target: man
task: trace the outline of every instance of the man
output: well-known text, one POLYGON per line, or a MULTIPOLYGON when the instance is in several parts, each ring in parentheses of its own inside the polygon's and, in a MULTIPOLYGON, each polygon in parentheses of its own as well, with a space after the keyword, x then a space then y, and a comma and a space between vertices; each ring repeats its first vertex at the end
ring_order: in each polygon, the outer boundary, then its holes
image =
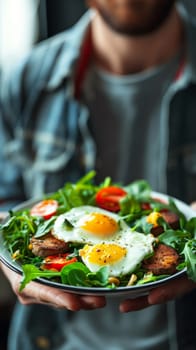
MULTIPOLYGON (((177 9, 175 0, 92 0, 87 3, 95 11, 86 14, 74 28, 40 45, 16 74, 8 91, 5 87, 2 102, 1 134, 0 138, 2 154, 1 161, 3 171, 0 181, 0 195, 2 199, 12 202, 55 190, 69 180, 73 181, 90 168, 96 168, 98 181, 110 174, 115 180, 127 183, 136 178, 146 178, 155 190, 169 193, 191 203, 196 197, 195 174, 195 140, 196 52, 193 47, 195 28, 177 9)), ((34 283, 29 284, 22 293, 18 292, 20 277, 2 266, 20 302, 28 307, 18 305, 13 319, 8 350, 48 348, 53 349, 100 349, 107 346, 108 350, 195 349, 196 339, 193 320, 196 300, 195 284, 185 277, 153 290, 148 295, 137 299, 119 300, 88 296, 78 296, 34 283), (45 304, 63 309, 59 310, 38 304, 45 304), (75 311, 79 313, 65 312, 65 309, 75 311)))

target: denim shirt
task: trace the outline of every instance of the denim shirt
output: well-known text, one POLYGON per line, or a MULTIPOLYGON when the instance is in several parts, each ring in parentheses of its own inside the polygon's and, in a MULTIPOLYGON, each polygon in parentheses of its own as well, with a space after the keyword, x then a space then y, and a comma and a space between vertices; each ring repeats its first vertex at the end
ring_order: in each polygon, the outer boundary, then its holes
MULTIPOLYGON (((75 71, 84 36, 88 28, 92 13, 88 11, 75 26, 69 30, 39 44, 33 51, 29 57, 25 59, 18 70, 13 73, 12 79, 2 85, 0 105, 0 147, 1 151, 0 160, 1 173, 0 182, 0 198, 9 201, 20 201, 32 197, 39 197, 45 192, 51 192, 64 185, 65 181, 74 181, 90 169, 94 168, 96 163, 96 146, 90 131, 89 123, 90 117, 87 108, 74 98, 74 81, 75 71)), ((171 85, 163 99, 161 116, 162 130, 161 138, 162 154, 161 166, 159 170, 162 177, 161 191, 177 197, 188 203, 196 199, 196 99, 196 48, 195 44, 196 30, 196 25, 185 18, 185 24, 187 39, 187 52, 185 64, 182 74, 171 85)), ((192 350, 196 348, 196 335, 194 331, 196 298, 196 293, 192 292, 176 302, 177 326, 179 333, 179 349, 192 350)))
POLYGON ((0 199, 15 199, 22 200, 30 197, 40 197, 42 193, 53 191, 62 186, 67 181, 76 181, 82 174, 95 167, 95 146, 88 127, 88 121, 89 115, 86 107, 73 98, 73 80, 75 63, 80 51, 81 41, 89 21, 89 13, 81 21, 76 28, 60 35, 54 40, 49 40, 37 47, 30 57, 26 59, 11 79, 11 84, 3 83, 2 90, 0 123, 0 146, 1 150, 0 165, 4 169, 0 181, 0 199))

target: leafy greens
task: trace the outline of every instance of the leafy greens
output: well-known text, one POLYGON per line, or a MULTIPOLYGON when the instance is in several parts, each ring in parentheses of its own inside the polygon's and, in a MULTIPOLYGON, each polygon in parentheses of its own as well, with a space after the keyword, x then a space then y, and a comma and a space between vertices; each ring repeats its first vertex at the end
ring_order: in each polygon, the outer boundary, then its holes
MULTIPOLYGON (((109 271, 107 266, 101 267, 96 273, 92 273, 80 260, 71 264, 64 266, 61 271, 46 270, 42 268, 43 258, 33 255, 31 247, 31 237, 40 238, 51 231, 57 216, 75 207, 86 205, 96 206, 95 197, 97 192, 102 188, 114 185, 122 187, 121 185, 113 183, 110 177, 105 178, 103 182, 97 186, 94 183, 95 171, 91 171, 74 184, 70 183, 66 183, 64 187, 53 193, 44 197, 54 199, 58 201, 58 209, 56 214, 46 221, 40 217, 34 217, 30 215, 30 208, 17 211, 10 211, 10 215, 7 221, 0 226, 0 233, 3 237, 3 242, 10 253, 13 259, 18 261, 22 265, 23 277, 20 289, 21 291, 29 282, 38 278, 45 278, 65 284, 74 286, 115 288, 115 284, 109 280, 109 271)), ((188 277, 196 283, 196 216, 188 220, 178 208, 174 200, 170 197, 168 203, 151 198, 151 189, 148 183, 144 180, 138 180, 127 186, 123 187, 126 192, 126 196, 120 200, 120 210, 118 214, 129 225, 131 229, 147 234, 151 232, 152 225, 147 222, 146 217, 152 211, 171 210, 179 216, 180 222, 180 226, 177 230, 173 230, 161 217, 158 223, 164 228, 164 232, 157 237, 158 241, 167 245, 175 249, 181 257, 181 261, 178 267, 179 270, 186 268, 188 277), (143 208, 142 203, 148 204, 143 208)), ((156 276, 152 274, 147 274, 143 271, 142 266, 138 266, 135 272, 138 285, 155 281, 167 277, 164 275, 156 276)), ((120 282, 120 286, 126 286, 131 276, 122 276, 120 282)), ((77 256, 78 246, 73 246, 73 255, 77 256)), ((70 226, 69 221, 65 225, 70 226)))

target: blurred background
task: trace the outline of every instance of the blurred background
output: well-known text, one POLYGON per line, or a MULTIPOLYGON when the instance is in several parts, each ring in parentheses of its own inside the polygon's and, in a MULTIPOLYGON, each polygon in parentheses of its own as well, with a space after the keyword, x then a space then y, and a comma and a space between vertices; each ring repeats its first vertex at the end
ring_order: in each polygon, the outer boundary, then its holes
POLYGON ((85 0, 60 0, 56 1, 50 0, 0 0, 0 70, 9 70, 11 65, 14 63, 29 51, 33 45, 40 41, 52 36, 61 31, 66 29, 76 22, 86 9, 85 4, 85 0))
MULTIPOLYGON (((32 48, 37 43, 54 35, 61 31, 65 30, 75 23, 86 10, 85 0, 0 0, 0 88, 3 88, 3 75, 11 72, 12 68, 17 62, 21 60, 22 56, 26 55, 32 48)), ((6 350, 7 333, 12 312, 15 301, 15 297, 8 283, 0 271, 0 350, 6 350)), ((182 0, 179 1, 192 16, 196 17, 196 2, 192 0, 182 0)))
MULTIPOLYGON (((75 23, 86 10, 85 0, 60 0, 56 1, 52 0, 0 0, 0 71, 10 70, 12 64, 15 64, 18 59, 29 51, 33 45, 66 29, 75 23)), ((179 3, 181 3, 189 13, 196 17, 196 6, 195 1, 189 0, 179 0, 179 3)))

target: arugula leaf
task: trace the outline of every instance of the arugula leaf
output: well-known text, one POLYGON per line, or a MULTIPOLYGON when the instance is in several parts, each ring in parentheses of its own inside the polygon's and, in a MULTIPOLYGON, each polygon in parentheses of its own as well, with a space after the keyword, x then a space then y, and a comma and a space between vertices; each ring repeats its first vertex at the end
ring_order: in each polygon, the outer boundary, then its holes
POLYGON ((185 245, 184 249, 182 253, 184 255, 185 259, 185 261, 187 269, 187 274, 189 278, 196 282, 196 239, 191 239, 193 240, 189 240, 185 245))
POLYGON ((136 220, 134 225, 131 229, 133 232, 133 230, 145 233, 145 234, 149 234, 150 233, 153 226, 153 225, 147 222, 146 217, 147 216, 144 216, 136 220))
POLYGON ((100 286, 104 287, 104 286, 108 285, 109 271, 109 267, 107 266, 103 266, 105 267, 101 267, 96 273, 92 273, 92 272, 88 274, 88 279, 90 280, 91 284, 92 285, 96 286, 100 286))
POLYGON ((29 249, 29 245, 30 239, 35 232, 36 230, 36 225, 35 220, 33 217, 29 217, 25 211, 24 213, 23 213, 19 215, 17 214, 10 217, 6 223, 2 225, 1 230, 2 234, 4 238, 4 243, 5 245, 8 249, 11 254, 12 254, 17 251, 19 251, 18 257, 19 256, 22 258, 28 259, 29 256, 32 256, 32 252, 29 249))
POLYGON ((131 184, 125 187, 126 191, 133 197, 141 201, 145 200, 150 198, 150 195, 152 190, 149 184, 146 180, 138 180, 131 183, 131 184))
POLYGON ((50 219, 46 220, 42 220, 37 227, 37 230, 34 236, 36 238, 43 237, 41 236, 48 234, 46 233, 50 232, 53 226, 55 219, 56 221, 56 216, 52 216, 50 219))
POLYGON ((38 277, 51 278, 53 277, 60 276, 60 272, 58 272, 47 270, 39 270, 38 268, 31 264, 27 264, 22 266, 23 274, 23 278, 21 282, 19 291, 22 291, 29 282, 38 278, 38 277))
POLYGON ((15 223, 16 217, 13 216, 9 218, 5 223, 0 225, 0 229, 3 230, 5 231, 3 232, 5 232, 11 228, 9 227, 13 227, 11 226, 15 223))
MULTIPOLYGON (((62 283, 66 284, 70 284, 69 278, 70 272, 70 271, 75 270, 75 271, 79 271, 80 275, 81 276, 83 272, 83 277, 88 273, 91 271, 82 263, 80 262, 74 262, 74 263, 64 266, 62 270, 61 271, 61 277, 62 283)), ((73 274, 72 273, 71 278, 73 281, 75 283, 73 274)), ((78 285, 76 284, 74 284, 74 285, 78 285)), ((75 275, 75 272, 74 273, 75 275)))
POLYGON ((67 274, 68 283, 69 285, 78 286, 89 286, 88 282, 86 278, 86 276, 87 276, 83 270, 77 269, 72 269, 71 271, 70 269, 68 276, 67 274))
POLYGON ((120 215, 131 215, 132 221, 134 218, 135 214, 136 214, 140 213, 141 216, 141 206, 140 203, 131 195, 129 194, 120 200, 120 215))
POLYGON ((196 240, 196 217, 192 217, 194 218, 189 219, 186 224, 185 227, 185 229, 191 233, 193 238, 195 238, 196 240))
POLYGON ((67 231, 71 231, 72 230, 74 226, 72 224, 69 220, 65 218, 63 224, 63 225, 66 229, 67 231))
POLYGON ((92 170, 90 171, 76 182, 76 186, 82 184, 86 184, 92 181, 92 180, 95 176, 96 175, 96 171, 94 170, 92 170))
POLYGON ((106 177, 103 182, 100 186, 101 187, 107 187, 111 185, 112 184, 112 180, 111 177, 106 177))
POLYGON ((62 283, 77 286, 106 286, 108 283, 109 274, 109 270, 108 266, 100 268, 97 272, 94 273, 89 270, 83 263, 79 262, 75 262, 64 267, 61 271, 61 277, 62 283))
POLYGON ((151 188, 148 183, 144 180, 138 180, 125 187, 127 194, 125 197, 120 200, 120 211, 119 215, 121 216, 125 216, 126 221, 130 223, 135 220, 139 218, 143 215, 144 210, 141 210, 141 202, 146 202, 150 201, 151 188))
POLYGON ((72 183, 67 183, 65 186, 65 193, 67 200, 70 206, 70 208, 75 207, 82 206, 84 204, 82 199, 81 198, 80 193, 75 189, 75 185, 71 184, 72 183))
POLYGON ((174 248, 176 251, 181 252, 184 248, 184 247, 188 240, 189 240, 192 238, 191 233, 187 232, 188 231, 174 230, 171 229, 167 230, 158 236, 159 241, 174 248))

